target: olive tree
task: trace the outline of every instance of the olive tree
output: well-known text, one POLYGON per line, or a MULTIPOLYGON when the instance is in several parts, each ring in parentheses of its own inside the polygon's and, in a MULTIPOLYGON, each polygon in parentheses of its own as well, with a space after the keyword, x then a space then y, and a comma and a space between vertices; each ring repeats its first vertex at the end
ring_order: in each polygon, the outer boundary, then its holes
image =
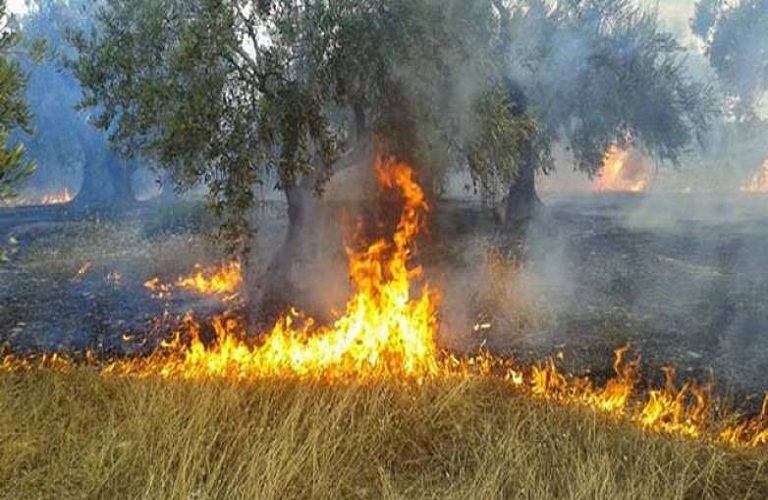
POLYGON ((20 33, 11 23, 11 19, 7 12, 7 4, 6 0, 0 0, 0 202, 14 195, 13 186, 29 175, 34 168, 34 164, 25 158, 25 147, 21 144, 9 144, 12 130, 19 128, 29 133, 30 114, 24 96, 24 92, 26 81, 18 61, 20 33))
POLYGON ((504 88, 503 69, 497 56, 500 21, 491 2, 484 0, 387 0, 383 1, 207 0, 192 2, 177 0, 103 0, 92 33, 74 36, 79 55, 73 66, 86 91, 85 105, 99 110, 98 125, 110 131, 112 141, 124 155, 140 153, 170 167, 181 182, 206 182, 212 207, 222 218, 222 231, 233 250, 245 253, 252 232, 250 210, 255 200, 254 186, 274 175, 288 202, 289 231, 282 249, 265 276, 280 277, 307 230, 306 217, 326 181, 338 170, 371 159, 374 148, 412 162, 427 187, 437 183, 449 168, 466 166, 468 157, 478 175, 500 177, 512 182, 524 148, 537 127, 529 115, 511 112, 514 106, 504 88))

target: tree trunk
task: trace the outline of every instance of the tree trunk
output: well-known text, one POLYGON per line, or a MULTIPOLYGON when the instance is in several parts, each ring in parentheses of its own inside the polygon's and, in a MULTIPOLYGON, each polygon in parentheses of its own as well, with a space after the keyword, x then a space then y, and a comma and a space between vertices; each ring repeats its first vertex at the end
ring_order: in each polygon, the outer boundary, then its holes
POLYGON ((111 181, 113 190, 113 203, 117 206, 124 207, 128 207, 136 203, 136 199, 133 192, 132 183, 132 176, 136 169, 135 165, 131 162, 121 161, 111 150, 108 151, 104 166, 111 181))
POLYGON ((504 225, 508 228, 515 229, 525 225, 534 217, 536 213, 543 205, 538 196, 535 189, 535 168, 530 154, 526 153, 521 163, 519 171, 514 183, 510 187, 505 201, 504 214, 504 225))
POLYGON ((125 207, 135 203, 135 198, 132 190, 131 179, 135 167, 128 163, 122 161, 110 149, 95 147, 86 147, 85 160, 83 171, 83 180, 79 191, 73 203, 77 206, 85 207, 106 206, 114 206, 125 207))
POLYGON ((268 265, 258 279, 257 296, 252 298, 259 314, 254 318, 257 328, 261 329, 270 327, 278 318, 285 314, 290 307, 297 306, 300 301, 299 289, 296 285, 295 268, 303 253, 303 247, 307 243, 309 228, 307 222, 310 205, 317 203, 309 189, 299 184, 284 188, 288 209, 288 228, 283 242, 268 265))
POLYGON ((156 199, 162 203, 166 203, 177 200, 180 197, 174 188, 173 178, 171 172, 168 170, 164 170, 159 180, 161 190, 160 194, 156 199))

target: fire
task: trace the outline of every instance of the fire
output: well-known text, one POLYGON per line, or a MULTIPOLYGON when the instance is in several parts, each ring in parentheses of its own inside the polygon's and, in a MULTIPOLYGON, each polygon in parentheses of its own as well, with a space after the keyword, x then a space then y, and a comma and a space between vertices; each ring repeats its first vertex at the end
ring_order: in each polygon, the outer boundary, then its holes
POLYGON ((604 156, 602 169, 599 176, 592 182, 592 190, 599 192, 630 192, 635 193, 644 191, 647 187, 649 182, 647 171, 641 160, 633 155, 632 149, 622 149, 615 145, 610 147, 604 156))
MULTIPOLYGON (((405 204, 392 238, 378 240, 365 248, 347 250, 353 291, 344 313, 329 325, 321 325, 293 310, 264 335, 249 337, 245 325, 235 317, 221 316, 212 319, 213 335, 204 333, 203 327, 188 314, 175 337, 146 358, 121 358, 99 365, 104 375, 193 379, 221 378, 238 381, 263 378, 295 378, 327 381, 372 380, 390 377, 419 383, 429 379, 460 379, 470 377, 494 377, 509 385, 509 389, 561 405, 583 406, 631 422, 648 431, 699 439, 734 446, 763 446, 768 444, 768 395, 759 415, 747 419, 723 413, 720 402, 713 397, 711 385, 686 384, 676 387, 674 370, 667 367, 664 387, 643 390, 639 385, 639 358, 626 360, 627 347, 614 351, 614 375, 601 386, 587 377, 573 377, 559 370, 555 358, 532 366, 518 366, 513 359, 484 354, 462 359, 439 350, 436 344, 438 293, 423 280, 421 267, 413 264, 414 244, 428 209, 424 196, 408 165, 379 160, 376 170, 379 183, 385 189, 398 189, 405 204)), ((6 356, 0 365, 0 370, 23 370, 41 366, 67 371, 71 362, 54 354, 35 359, 6 356)), ((149 280, 148 286, 161 291, 159 280, 149 280)), ((94 355, 86 355, 86 363, 96 364, 94 355)))
POLYGON ((156 276, 146 281, 144 286, 154 298, 165 299, 172 297, 174 288, 180 288, 206 295, 224 296, 225 301, 237 296, 242 284, 242 275, 240 262, 233 261, 217 267, 203 268, 200 264, 195 264, 193 273, 188 276, 178 278, 175 283, 164 282, 156 276))
POLYGON ((25 206, 48 205, 55 205, 68 203, 74 199, 74 196, 67 187, 63 191, 36 195, 28 194, 24 194, 14 199, 12 199, 10 204, 13 206, 25 206))
POLYGON ((756 193, 768 193, 768 159, 762 165, 761 170, 756 173, 746 185, 741 188, 741 192, 756 193))
MULTIPOLYGON (((428 208, 422 191, 408 165, 380 161, 376 168, 378 181, 383 188, 399 190, 404 199, 404 208, 392 240, 382 239, 361 250, 347 249, 350 275, 354 291, 346 306, 346 311, 330 326, 322 326, 294 311, 279 321, 258 346, 248 342, 242 325, 234 319, 218 318, 213 323, 217 342, 209 347, 200 339, 200 327, 189 318, 187 324, 191 343, 187 348, 178 339, 166 346, 168 352, 159 355, 137 370, 187 378, 222 376, 240 379, 256 377, 293 375, 301 377, 342 378, 394 375, 419 378, 438 373, 437 349, 434 340, 438 294, 424 283, 419 293, 412 297, 411 286, 421 278, 421 267, 409 265, 414 239, 422 225, 422 219, 428 208)), ((136 366, 117 362, 111 369, 121 372, 136 372, 136 366)), ((199 282, 194 277, 187 282, 195 287, 213 280, 199 282)))
POLYGON ((74 198, 67 187, 62 192, 58 193, 51 193, 43 195, 39 200, 39 204, 46 205, 62 204, 70 202, 74 198))
POLYGON ((236 293, 240 288, 242 282, 241 265, 237 260, 219 267, 204 269, 199 265, 195 265, 195 271, 192 275, 180 278, 177 282, 178 287, 193 290, 206 295, 227 294, 236 293))

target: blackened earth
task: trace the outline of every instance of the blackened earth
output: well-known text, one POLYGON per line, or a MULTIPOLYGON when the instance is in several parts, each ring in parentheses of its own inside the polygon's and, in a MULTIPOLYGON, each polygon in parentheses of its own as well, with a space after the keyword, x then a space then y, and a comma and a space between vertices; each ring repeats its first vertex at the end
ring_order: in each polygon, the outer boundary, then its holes
MULTIPOLYGON (((679 379, 715 380, 720 391, 761 399, 768 381, 768 196, 585 195, 550 199, 541 217, 529 227, 524 243, 501 232, 491 212, 475 202, 442 202, 433 210, 435 221, 418 253, 431 280, 443 290, 441 343, 449 349, 464 351, 487 349, 530 362, 562 352, 564 368, 577 374, 590 373, 600 380, 612 375, 612 350, 629 344, 631 356, 642 356, 643 375, 656 383, 662 379, 662 366, 676 366, 679 379), (487 265, 489 251, 501 256, 495 267, 487 265)), ((192 269, 193 264, 215 265, 224 257, 208 237, 214 226, 193 202, 169 206, 146 205, 118 214, 72 212, 63 207, 0 210, 0 244, 9 259, 0 265, 0 344, 8 353, 92 349, 110 356, 150 352, 188 309, 202 318, 236 307, 219 299, 178 291, 165 298, 153 297, 143 283, 154 275, 169 283, 192 269)), ((284 206, 276 201, 260 208, 259 254, 266 261, 280 244, 285 228, 284 206)), ((300 273, 312 273, 312 265, 306 265, 300 273)))

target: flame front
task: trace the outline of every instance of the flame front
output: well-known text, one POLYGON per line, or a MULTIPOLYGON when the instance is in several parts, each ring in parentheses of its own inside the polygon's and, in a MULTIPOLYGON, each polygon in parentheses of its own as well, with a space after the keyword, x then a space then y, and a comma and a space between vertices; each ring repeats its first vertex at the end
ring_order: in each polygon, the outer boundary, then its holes
POLYGON ((632 151, 629 149, 623 149, 614 145, 609 148, 604 157, 602 170, 599 175, 592 183, 592 190, 599 192, 631 192, 635 193, 644 191, 648 184, 648 178, 647 173, 642 163, 636 163, 632 157, 632 151))
POLYGON ((756 193, 768 193, 768 159, 762 165, 761 170, 756 173, 746 185, 741 188, 741 192, 756 193))
MULTIPOLYGON (((266 334, 249 339, 241 321, 223 316, 213 318, 214 339, 205 342, 201 326, 189 315, 176 337, 145 358, 120 358, 102 367, 103 373, 142 377, 154 376, 189 379, 222 378, 234 380, 293 377, 327 380, 369 380, 388 377, 417 382, 430 378, 497 377, 517 391, 563 405, 584 406, 633 422, 646 430, 738 446, 763 446, 768 444, 768 395, 759 415, 749 418, 719 412, 723 405, 712 397, 712 385, 685 384, 677 389, 672 368, 665 369, 666 383, 663 387, 638 390, 639 359, 625 360, 626 348, 617 349, 614 360, 614 376, 603 385, 597 385, 589 378, 571 376, 558 370, 554 358, 533 366, 517 366, 511 358, 497 357, 488 353, 468 358, 458 358, 438 350, 434 340, 437 327, 436 307, 440 297, 422 279, 422 269, 409 261, 428 206, 410 168, 403 164, 380 161, 376 170, 379 183, 383 188, 399 190, 404 200, 404 207, 392 238, 379 240, 361 250, 347 249, 353 292, 344 313, 328 326, 322 326, 296 312, 287 315, 266 334)), ((67 371, 71 362, 54 354, 37 359, 5 356, 0 364, 2 370, 21 370, 42 366, 67 371)), ((85 363, 96 363, 95 356, 89 352, 85 363)), ((146 286, 156 289, 158 283, 152 279, 146 286)))

